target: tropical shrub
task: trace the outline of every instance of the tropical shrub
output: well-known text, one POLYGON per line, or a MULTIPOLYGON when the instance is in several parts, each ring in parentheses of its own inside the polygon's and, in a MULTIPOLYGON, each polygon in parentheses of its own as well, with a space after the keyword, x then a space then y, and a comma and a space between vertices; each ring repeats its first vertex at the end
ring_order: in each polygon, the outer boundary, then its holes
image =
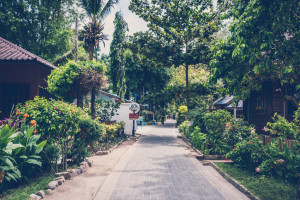
POLYGON ((42 164, 41 159, 39 155, 46 143, 46 141, 43 141, 38 144, 37 143, 41 136, 42 135, 35 134, 35 126, 29 126, 23 123, 20 129, 20 131, 16 131, 13 126, 10 129, 9 125, 1 126, 0 129, 0 191, 2 188, 2 184, 4 179, 11 183, 12 181, 17 182, 22 178, 27 179, 36 173, 36 169, 40 168, 42 164))
POLYGON ((123 131, 125 124, 123 123, 114 123, 116 124, 105 125, 105 131, 106 129, 105 133, 102 138, 105 141, 114 140, 114 138, 119 137, 123 131))
POLYGON ((118 115, 117 111, 120 107, 120 103, 118 102, 114 102, 110 100, 97 99, 96 102, 96 116, 98 121, 102 123, 102 122, 106 122, 111 121, 111 118, 116 115, 118 115))
POLYGON ((206 129, 205 131, 207 134, 207 140, 205 152, 209 154, 222 154, 226 153, 226 144, 223 140, 223 134, 225 130, 226 124, 230 122, 232 118, 231 114, 227 111, 223 110, 215 110, 217 111, 210 112, 205 114, 203 118, 204 120, 204 124, 206 129))
POLYGON ((273 140, 270 144, 264 146, 264 148, 267 154, 268 158, 262 162, 258 168, 260 173, 277 177, 280 177, 286 180, 293 182, 297 182, 300 176, 300 145, 298 144, 294 144, 292 148, 293 149, 289 149, 286 144, 287 143, 283 143, 282 148, 282 150, 279 149, 279 146, 278 141, 273 140))
POLYGON ((192 122, 192 127, 196 127, 196 126, 200 128, 202 131, 205 130, 204 121, 204 119, 203 119, 206 112, 201 108, 197 107, 198 108, 195 108, 189 111, 188 115, 188 119, 192 122))
POLYGON ((188 110, 187 106, 179 106, 178 110, 177 119, 177 125, 179 125, 186 120, 187 120, 187 114, 188 110))
POLYGON ((71 153, 72 156, 75 162, 79 163, 79 162, 83 161, 86 156, 88 156, 88 147, 90 147, 94 152, 95 150, 95 144, 101 140, 103 135, 105 134, 105 127, 103 124, 99 124, 97 121, 90 119, 83 119, 79 121, 79 128, 78 132, 75 136, 74 143, 71 153))
POLYGON ((261 141, 256 133, 252 133, 251 135, 235 145, 235 146, 230 152, 226 154, 226 157, 230 159, 239 167, 254 171, 262 162, 268 158, 263 148, 263 146, 262 141, 261 141))
POLYGON ((190 135, 189 134, 189 128, 188 121, 184 121, 186 122, 181 123, 178 127, 179 132, 186 136, 190 135))
POLYGON ((200 128, 196 126, 193 131, 190 135, 190 138, 191 144, 196 148, 200 150, 205 148, 204 147, 206 139, 206 134, 202 133, 200 128))
POLYGON ((300 139, 300 134, 299 130, 300 126, 296 126, 298 125, 294 122, 290 122, 283 117, 275 113, 274 117, 271 119, 274 121, 273 123, 269 122, 267 123, 267 127, 264 128, 265 131, 269 131, 272 135, 282 136, 281 137, 289 139, 300 139))
MULTIPOLYGON (((64 167, 66 170, 66 154, 72 147, 74 136, 78 132, 80 119, 90 117, 82 109, 74 105, 71 105, 62 101, 57 101, 52 99, 48 100, 44 98, 39 97, 35 97, 35 99, 26 102, 25 105, 18 105, 16 110, 18 118, 21 118, 24 122, 28 124, 33 123, 36 127, 36 132, 41 134, 41 139, 44 139, 48 141, 48 146, 53 144, 59 146, 62 157, 62 163, 64 163, 64 167)), ((53 163, 46 163, 50 160, 46 157, 42 157, 46 159, 43 162, 45 166, 51 166, 53 163)), ((51 155, 52 158, 59 156, 57 155, 51 155)))
POLYGON ((226 152, 229 152, 235 145, 237 143, 241 141, 245 138, 249 136, 251 132, 255 132, 255 130, 253 127, 249 126, 247 122, 241 119, 235 120, 237 119, 230 119, 232 120, 225 125, 225 129, 223 133, 222 140, 225 144, 224 147, 226 150, 226 152))

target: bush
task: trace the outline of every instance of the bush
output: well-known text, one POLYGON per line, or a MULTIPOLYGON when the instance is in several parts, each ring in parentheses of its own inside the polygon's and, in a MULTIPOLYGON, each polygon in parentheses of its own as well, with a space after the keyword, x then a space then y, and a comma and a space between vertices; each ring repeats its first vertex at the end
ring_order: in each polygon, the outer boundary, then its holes
POLYGON ((103 135, 102 139, 105 141, 113 140, 117 137, 119 137, 124 130, 125 125, 124 121, 123 123, 121 122, 122 123, 117 123, 109 125, 105 125, 106 132, 107 133, 103 135))
MULTIPOLYGON (((36 169, 40 168, 42 164, 41 159, 39 155, 46 143, 46 141, 43 141, 37 144, 37 141, 40 139, 41 135, 35 134, 35 126, 29 126, 24 123, 23 122, 20 129, 16 129, 17 126, 11 125, 0 126, 0 193, 3 186, 7 181, 12 185, 12 181, 17 182, 22 179, 27 179, 32 176, 36 174, 36 169)), ((7 189, 7 184, 5 186, 7 189)))
POLYGON ((75 136, 74 143, 71 153, 72 156, 75 162, 78 163, 82 162, 88 155, 88 145, 93 151, 95 148, 95 144, 100 141, 102 137, 105 133, 105 129, 104 125, 100 124, 96 121, 89 118, 87 119, 81 119, 79 122, 79 128, 78 132, 75 136))
MULTIPOLYGON (((72 148, 73 140, 75 135, 78 131, 79 127, 79 121, 83 118, 89 118, 88 114, 87 114, 80 108, 74 105, 71 105, 62 101, 50 100, 44 98, 36 97, 34 100, 27 101, 24 105, 19 104, 17 107, 17 117, 21 119, 27 123, 36 122, 36 127, 37 133, 40 133, 42 139, 46 139, 48 141, 48 145, 55 145, 59 146, 62 157, 62 162, 65 170, 67 167, 66 156, 68 151, 72 148)), ((43 159, 44 166, 52 166, 52 163, 47 163, 53 159, 49 159, 45 156, 43 159)), ((58 155, 52 155, 49 157, 58 157, 58 155)), ((52 151, 53 154, 56 151, 52 151)))
POLYGON ((200 128, 196 126, 194 129, 194 131, 190 134, 191 144, 196 148, 202 150, 200 149, 204 149, 204 147, 206 140, 206 134, 202 133, 200 128))
POLYGON ((203 118, 204 120, 204 124, 206 129, 205 131, 207 134, 207 142, 205 152, 211 154, 222 154, 226 153, 226 145, 223 140, 223 132, 224 134, 226 124, 230 122, 232 118, 231 114, 227 111, 223 110, 219 110, 211 112, 205 114, 203 118))
POLYGON ((236 145, 230 152, 226 154, 227 158, 228 158, 234 161, 234 162, 238 167, 245 168, 251 171, 255 171, 255 170, 263 161, 267 159, 267 155, 263 149, 263 145, 261 140, 259 139, 257 134, 253 133, 251 135, 240 142, 236 144, 236 145))
POLYGON ((57 141, 57 138, 67 138, 67 136, 71 136, 77 133, 79 126, 79 122, 81 118, 88 118, 88 115, 80 108, 74 105, 71 105, 62 101, 50 100, 43 98, 39 97, 35 97, 35 99, 26 102, 25 105, 18 105, 16 111, 20 113, 19 117, 23 119, 26 123, 30 123, 30 121, 35 120, 37 132, 41 134, 43 139, 47 139, 51 144, 53 141, 57 141))
POLYGON ((177 119, 177 125, 179 125, 186 120, 187 120, 187 114, 188 110, 187 106, 179 106, 178 110, 177 119))
POLYGON ((189 126, 187 121, 183 122, 182 124, 180 124, 178 128, 179 132, 186 136, 190 135, 189 134, 189 126))
POLYGON ((192 122, 192 126, 193 128, 197 126, 198 127, 203 131, 205 130, 204 119, 203 120, 205 113, 205 111, 201 108, 197 108, 190 110, 188 114, 188 119, 192 122))
POLYGON ((264 147, 265 150, 268 156, 268 159, 264 160, 259 167, 260 171, 260 173, 277 177, 280 177, 286 180, 288 180, 295 183, 298 181, 300 174, 300 145, 295 144, 292 149, 289 149, 286 144, 287 143, 283 143, 283 145, 282 152, 279 148, 278 142, 273 139, 272 143, 264 147))
POLYGON ((298 116, 297 116, 299 111, 295 113, 295 117, 294 121, 290 122, 285 119, 285 118, 281 116, 276 113, 272 119, 273 119, 274 123, 268 122, 265 131, 269 131, 270 133, 276 135, 284 137, 282 138, 293 139, 300 139, 300 125, 296 125, 300 122, 296 121, 298 120, 298 116))

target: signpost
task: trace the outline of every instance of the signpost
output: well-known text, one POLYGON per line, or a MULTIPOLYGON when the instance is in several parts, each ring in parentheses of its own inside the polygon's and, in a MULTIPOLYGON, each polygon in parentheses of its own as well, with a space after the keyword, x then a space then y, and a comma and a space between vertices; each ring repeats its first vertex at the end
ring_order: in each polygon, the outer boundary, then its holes
POLYGON ((135 119, 139 119, 139 117, 138 113, 135 112, 138 112, 140 109, 139 104, 135 103, 132 103, 130 107, 129 108, 132 112, 133 110, 133 113, 129 113, 129 119, 132 120, 133 120, 132 136, 135 136, 135 119))

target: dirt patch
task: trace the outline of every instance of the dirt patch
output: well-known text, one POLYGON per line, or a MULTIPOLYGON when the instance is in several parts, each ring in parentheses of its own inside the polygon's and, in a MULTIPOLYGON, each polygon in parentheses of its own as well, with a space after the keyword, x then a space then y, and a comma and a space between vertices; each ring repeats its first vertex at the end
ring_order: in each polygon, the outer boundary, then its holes
POLYGON ((107 155, 97 156, 90 157, 89 160, 93 162, 93 167, 88 169, 86 172, 72 179, 67 181, 62 185, 55 189, 53 194, 46 197, 45 200, 64 200, 68 199, 77 200, 91 200, 96 193, 102 185, 107 177, 111 171, 121 158, 135 142, 133 139, 125 141, 115 149, 111 153, 107 155))

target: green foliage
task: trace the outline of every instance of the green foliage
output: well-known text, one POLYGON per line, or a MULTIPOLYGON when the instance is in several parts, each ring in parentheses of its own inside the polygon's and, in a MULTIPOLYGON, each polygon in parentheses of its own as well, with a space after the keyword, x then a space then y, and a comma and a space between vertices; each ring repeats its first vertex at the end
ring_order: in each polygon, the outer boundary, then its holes
MULTIPOLYGON (((83 70, 81 65, 79 65, 73 61, 70 61, 59 69, 52 70, 50 75, 49 76, 47 81, 48 85, 47 89, 49 92, 57 97, 64 99, 65 101, 72 102, 77 96, 73 92, 80 88, 72 88, 76 79, 78 79, 83 70)), ((86 91, 82 91, 82 92, 87 93, 86 91)))
POLYGON ((125 21, 121 13, 122 12, 116 12, 114 22, 115 30, 114 28, 113 38, 112 42, 110 46, 110 75, 113 86, 113 91, 117 92, 117 93, 122 99, 122 95, 124 95, 126 90, 125 83, 125 77, 124 56, 125 50, 124 46, 126 41, 126 33, 129 29, 128 30, 128 25, 125 21))
POLYGON ((205 144, 206 138, 207 135, 203 133, 202 133, 200 128, 196 126, 193 131, 190 135, 191 143, 195 148, 200 149, 200 150, 205 148, 205 144))
POLYGON ((186 121, 182 123, 178 126, 178 128, 179 132, 186 136, 189 135, 189 126, 187 121, 186 121))
MULTIPOLYGON (((295 114, 295 116, 294 121, 290 122, 285 119, 285 118, 281 116, 276 113, 272 119, 274 121, 273 123, 269 122, 268 121, 266 131, 270 131, 271 133, 272 134, 280 136, 284 138, 291 139, 295 139, 299 140, 300 138, 300 125, 297 125, 297 116, 299 112, 298 110, 295 114)), ((299 111, 300 109, 300 108, 298 109, 299 111)))
POLYGON ((240 142, 236 144, 234 149, 228 153, 226 154, 227 158, 233 160, 236 165, 242 168, 248 169, 249 170, 255 172, 256 167, 258 167, 263 161, 267 159, 267 156, 263 149, 264 149, 263 146, 262 141, 258 138, 257 134, 254 133, 250 135, 252 136, 246 138, 240 142))
POLYGON ((125 123, 114 123, 116 124, 106 125, 105 126, 105 134, 103 134, 102 140, 104 141, 108 141, 113 140, 121 135, 121 133, 125 133, 124 132, 125 123))
POLYGON ((226 153, 226 145, 224 141, 223 140, 223 134, 225 130, 225 125, 229 122, 230 122, 232 118, 231 114, 227 111, 223 110, 217 110, 215 111, 206 113, 203 118, 207 134, 207 143, 206 152, 210 154, 222 154, 226 153))
POLYGON ((69 23, 67 15, 70 14, 68 9, 73 2, 72 0, 52 1, 39 1, 31 0, 23 1, 13 0, 11 1, 1 1, 0 12, 0 23, 1 31, 0 36, 45 59, 52 61, 58 56, 63 54, 71 49, 71 43, 70 36, 73 34, 69 27, 69 23))
POLYGON ((100 125, 97 121, 90 119, 81 119, 79 122, 79 130, 75 137, 74 141, 74 145, 71 152, 72 156, 76 163, 81 163, 88 154, 88 147, 90 147, 93 149, 95 148, 95 144, 101 140, 103 135, 105 135, 105 126, 101 124, 100 125))
POLYGON ((118 108, 119 110, 120 104, 119 102, 114 102, 109 100, 97 99, 96 102, 96 112, 97 120, 100 122, 106 122, 111 121, 111 119, 114 115, 118 114, 117 112, 118 108))
POLYGON ((246 98, 252 90, 259 90, 265 80, 279 80, 283 83, 299 84, 299 47, 298 43, 299 33, 299 2, 296 0, 288 0, 284 1, 278 0, 274 0, 270 1, 266 0, 259 1, 255 0, 238 0, 233 2, 230 12, 233 21, 230 26, 230 34, 227 40, 222 40, 218 42, 211 48, 213 55, 210 64, 213 74, 211 79, 215 82, 220 78, 226 82, 226 89, 228 93, 234 94, 242 98, 246 98))
POLYGON ((72 136, 77 133, 79 126, 78 124, 80 119, 83 117, 88 117, 86 113, 76 106, 60 101, 53 100, 48 100, 44 98, 39 97, 35 97, 35 99, 26 102, 25 105, 18 105, 17 107, 22 117, 24 113, 30 116, 24 119, 28 124, 31 120, 35 120, 37 125, 36 126, 37 131, 41 134, 43 139, 47 139, 51 143, 58 140, 58 138, 67 138, 68 136, 72 136))
POLYGON ((85 95, 95 87, 102 84, 101 80, 95 79, 91 79, 91 70, 98 74, 102 77, 106 70, 106 67, 104 63, 100 62, 91 61, 87 62, 79 62, 75 63, 74 61, 70 61, 59 69, 52 70, 52 71, 47 80, 48 86, 47 90, 52 94, 59 98, 61 98, 66 101, 71 102, 79 96, 85 95))
POLYGON ((34 133, 35 127, 33 126, 29 127, 24 122, 21 127, 20 131, 16 131, 13 127, 11 128, 7 125, 0 127, 0 191, 2 191, 3 183, 6 189, 8 187, 7 183, 17 182, 21 180, 21 178, 26 179, 30 177, 35 174, 36 169, 40 168, 42 164, 41 159, 39 155, 46 143, 46 141, 44 141, 37 143, 41 135, 37 135, 34 133), (2 180, 5 179, 5 182, 2 180))

